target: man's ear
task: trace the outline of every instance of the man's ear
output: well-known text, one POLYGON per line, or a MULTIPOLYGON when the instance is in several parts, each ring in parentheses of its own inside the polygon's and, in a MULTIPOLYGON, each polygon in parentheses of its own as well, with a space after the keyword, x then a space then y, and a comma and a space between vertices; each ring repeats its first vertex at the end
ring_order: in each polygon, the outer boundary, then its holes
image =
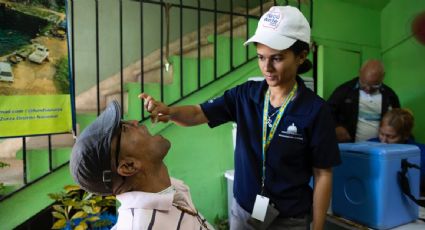
POLYGON ((129 177, 127 176, 132 176, 137 173, 141 170, 141 165, 140 161, 134 158, 126 157, 121 158, 118 165, 117 171, 119 175, 129 177))

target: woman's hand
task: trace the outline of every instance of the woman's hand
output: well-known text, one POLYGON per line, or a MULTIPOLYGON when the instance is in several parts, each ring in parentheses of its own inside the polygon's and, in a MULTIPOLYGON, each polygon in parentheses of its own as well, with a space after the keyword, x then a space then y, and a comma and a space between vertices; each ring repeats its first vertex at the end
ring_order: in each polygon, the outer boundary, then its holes
POLYGON ((143 93, 138 96, 138 97, 143 100, 144 100, 144 107, 150 114, 150 116, 152 123, 160 122, 164 122, 165 123, 169 121, 170 121, 170 108, 166 105, 160 101, 156 101, 153 97, 148 94, 144 93, 143 93))

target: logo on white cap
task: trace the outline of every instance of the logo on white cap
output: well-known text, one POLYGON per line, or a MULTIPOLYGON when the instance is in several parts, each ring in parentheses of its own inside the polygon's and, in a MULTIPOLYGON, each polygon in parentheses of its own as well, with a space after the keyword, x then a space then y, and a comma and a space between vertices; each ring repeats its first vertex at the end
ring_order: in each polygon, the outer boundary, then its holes
POLYGON ((279 10, 276 8, 272 8, 271 10, 267 12, 267 13, 264 17, 262 26, 265 27, 275 29, 278 27, 282 17, 281 16, 280 10, 279 10))
POLYGON ((308 44, 310 43, 310 27, 307 20, 299 9, 291 6, 274 6, 259 19, 258 26, 254 35, 243 44, 245 45, 252 43, 258 43, 263 44, 273 49, 280 50, 286 49, 293 45, 297 40, 302 41, 308 44))

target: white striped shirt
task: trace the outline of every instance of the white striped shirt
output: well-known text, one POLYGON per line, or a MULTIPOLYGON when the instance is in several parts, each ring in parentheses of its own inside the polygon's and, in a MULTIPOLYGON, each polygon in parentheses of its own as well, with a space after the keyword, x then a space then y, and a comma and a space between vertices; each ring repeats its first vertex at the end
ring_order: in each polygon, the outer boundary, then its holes
POLYGON ((165 193, 128 192, 116 196, 121 205, 118 211, 118 219, 117 224, 111 229, 116 230, 159 230, 177 229, 186 230, 198 230, 213 229, 200 214, 198 214, 193 204, 190 196, 189 189, 182 181, 172 178, 171 177, 171 182, 175 189, 171 192, 165 193))

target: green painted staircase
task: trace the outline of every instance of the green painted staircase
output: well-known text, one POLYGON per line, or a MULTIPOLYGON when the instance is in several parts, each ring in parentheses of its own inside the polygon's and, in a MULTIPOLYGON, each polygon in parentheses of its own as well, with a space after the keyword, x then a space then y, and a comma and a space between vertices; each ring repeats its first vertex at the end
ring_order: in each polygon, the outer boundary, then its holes
MULTIPOLYGON (((183 129, 170 124, 166 124, 155 128, 149 127, 152 133, 160 133, 171 140, 174 146, 172 152, 166 159, 171 175, 184 180, 189 186, 194 188, 192 193, 194 201, 208 219, 213 222, 215 215, 226 215, 225 205, 226 201, 226 189, 223 174, 224 170, 232 168, 233 163, 231 135, 231 123, 210 131, 205 125, 188 129, 190 133, 185 133, 183 129), (199 138, 207 131, 210 136, 208 143, 201 144, 202 146, 209 145, 218 147, 203 151, 206 155, 201 154, 197 151, 185 154, 191 150, 193 146, 184 144, 187 135, 199 138), (200 160, 192 161, 199 154, 200 160), (220 152, 216 156, 212 156, 216 150, 220 152), (202 178, 206 179, 201 182, 202 178)), ((251 61, 239 68, 236 68, 248 60, 256 56, 255 47, 251 46, 248 49, 248 57, 246 57, 246 49, 243 45, 245 38, 233 37, 233 65, 236 69, 232 71, 230 67, 230 38, 219 34, 216 42, 213 35, 208 37, 208 41, 212 43, 217 42, 217 75, 219 79, 214 82, 214 58, 204 58, 200 60, 200 80, 198 84, 198 62, 197 58, 174 56, 170 57, 173 68, 173 80, 171 84, 164 85, 164 102, 168 104, 175 103, 183 96, 192 95, 184 99, 183 103, 196 104, 222 94, 228 88, 245 81, 248 77, 261 75, 255 61, 251 61), (183 93, 179 88, 183 80, 183 93), (205 87, 196 93, 198 86, 205 87), (180 73, 181 64, 183 68, 182 77, 180 73)), ((31 201, 31 207, 23 211, 21 215, 12 218, 7 216, 4 208, 0 208, 0 223, 6 223, 11 228, 15 227, 51 203, 47 193, 60 191, 64 185, 73 183, 70 177, 68 167, 64 167, 54 173, 49 175, 3 202, 1 206, 16 210, 32 193, 41 196, 36 202, 31 201)), ((49 172, 48 150, 42 149, 31 149, 26 151, 26 171, 28 183, 49 172)), ((137 120, 141 119, 141 101, 137 96, 141 91, 141 83, 124 83, 124 90, 127 95, 128 112, 124 115, 124 119, 137 120)), ((56 167, 68 161, 71 148, 53 148, 52 153, 52 168, 56 167)), ((76 118, 81 133, 98 115, 92 113, 79 113, 76 118)), ((152 83, 146 83, 143 90, 159 100, 160 96, 160 84, 152 83)), ((257 20, 249 20, 249 31, 255 31, 257 20)), ((17 153, 17 159, 24 159, 21 151, 17 153)), ((150 121, 145 122, 148 126, 150 121)), ((201 137, 199 141, 204 141, 201 137)))

